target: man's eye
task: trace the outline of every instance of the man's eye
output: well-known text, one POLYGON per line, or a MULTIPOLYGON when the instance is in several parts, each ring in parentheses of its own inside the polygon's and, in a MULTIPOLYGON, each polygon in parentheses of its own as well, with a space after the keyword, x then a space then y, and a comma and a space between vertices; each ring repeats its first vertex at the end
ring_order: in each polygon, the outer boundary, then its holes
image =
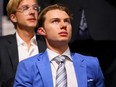
POLYGON ((70 23, 70 21, 66 21, 64 22, 70 23))
POLYGON ((33 5, 33 10, 38 11, 36 12, 40 12, 41 8, 37 5, 33 5))
POLYGON ((51 21, 54 23, 58 23, 60 21, 56 20, 51 21))
POLYGON ((70 24, 71 24, 71 21, 69 20, 65 20, 65 23, 70 24))
POLYGON ((23 5, 22 10, 28 10, 30 8, 28 6, 24 6, 23 5))

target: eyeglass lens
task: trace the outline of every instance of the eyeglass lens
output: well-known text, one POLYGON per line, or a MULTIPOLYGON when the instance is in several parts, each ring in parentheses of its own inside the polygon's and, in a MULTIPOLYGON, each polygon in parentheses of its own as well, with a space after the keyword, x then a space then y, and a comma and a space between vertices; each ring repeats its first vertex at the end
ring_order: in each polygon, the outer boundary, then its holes
POLYGON ((38 14, 40 11, 40 6, 36 5, 28 6, 30 5, 25 5, 21 6, 18 10, 18 11, 23 12, 26 16, 29 12, 31 7, 31 10, 33 10, 37 12, 38 14))

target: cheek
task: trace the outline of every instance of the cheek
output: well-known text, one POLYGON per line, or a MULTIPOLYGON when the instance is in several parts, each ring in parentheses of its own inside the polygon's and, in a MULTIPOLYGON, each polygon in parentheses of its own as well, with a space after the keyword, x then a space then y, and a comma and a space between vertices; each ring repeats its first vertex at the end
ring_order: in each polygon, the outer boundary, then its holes
POLYGON ((24 24, 25 23, 25 19, 21 17, 20 19, 18 16, 17 21, 19 23, 23 23, 24 24))
POLYGON ((23 20, 21 21, 25 20, 26 17, 23 15, 17 15, 17 20, 19 21, 23 20))
POLYGON ((46 34, 49 35, 53 36, 54 35, 56 31, 52 30, 50 30, 46 31, 46 34))
POLYGON ((35 16, 38 20, 39 15, 38 12, 36 15, 35 13, 35 16))
POLYGON ((51 34, 53 36, 55 34, 57 34, 59 28, 60 27, 52 24, 46 23, 44 27, 46 30, 47 34, 51 34))
POLYGON ((72 27, 70 26, 68 30, 70 36, 72 36, 72 27))
POLYGON ((48 30, 47 29, 46 34, 47 37, 52 39, 56 38, 57 33, 56 32, 58 31, 54 30, 48 30))

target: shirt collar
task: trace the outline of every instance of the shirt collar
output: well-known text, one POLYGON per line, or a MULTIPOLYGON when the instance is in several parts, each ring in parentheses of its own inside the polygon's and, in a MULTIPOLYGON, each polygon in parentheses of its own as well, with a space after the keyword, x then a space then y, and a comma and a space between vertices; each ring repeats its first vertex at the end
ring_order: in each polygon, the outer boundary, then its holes
MULTIPOLYGON (((56 56, 59 56, 59 54, 47 48, 48 55, 51 62, 56 56)), ((65 55, 71 60, 72 60, 69 48, 61 55, 65 55)))
MULTIPOLYGON (((26 42, 22 40, 22 39, 18 34, 16 31, 16 38, 18 46, 26 43, 26 42)), ((30 41, 33 46, 34 44, 37 45, 36 36, 35 34, 30 41)))

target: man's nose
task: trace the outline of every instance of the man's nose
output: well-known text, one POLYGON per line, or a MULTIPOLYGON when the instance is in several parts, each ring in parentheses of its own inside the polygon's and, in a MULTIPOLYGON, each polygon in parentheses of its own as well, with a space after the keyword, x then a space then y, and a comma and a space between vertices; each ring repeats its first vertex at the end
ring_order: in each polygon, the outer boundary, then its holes
POLYGON ((30 7, 29 9, 29 13, 36 13, 36 9, 35 11, 33 7, 30 7))
POLYGON ((67 27, 66 23, 64 22, 65 21, 61 22, 61 29, 66 29, 67 27))

